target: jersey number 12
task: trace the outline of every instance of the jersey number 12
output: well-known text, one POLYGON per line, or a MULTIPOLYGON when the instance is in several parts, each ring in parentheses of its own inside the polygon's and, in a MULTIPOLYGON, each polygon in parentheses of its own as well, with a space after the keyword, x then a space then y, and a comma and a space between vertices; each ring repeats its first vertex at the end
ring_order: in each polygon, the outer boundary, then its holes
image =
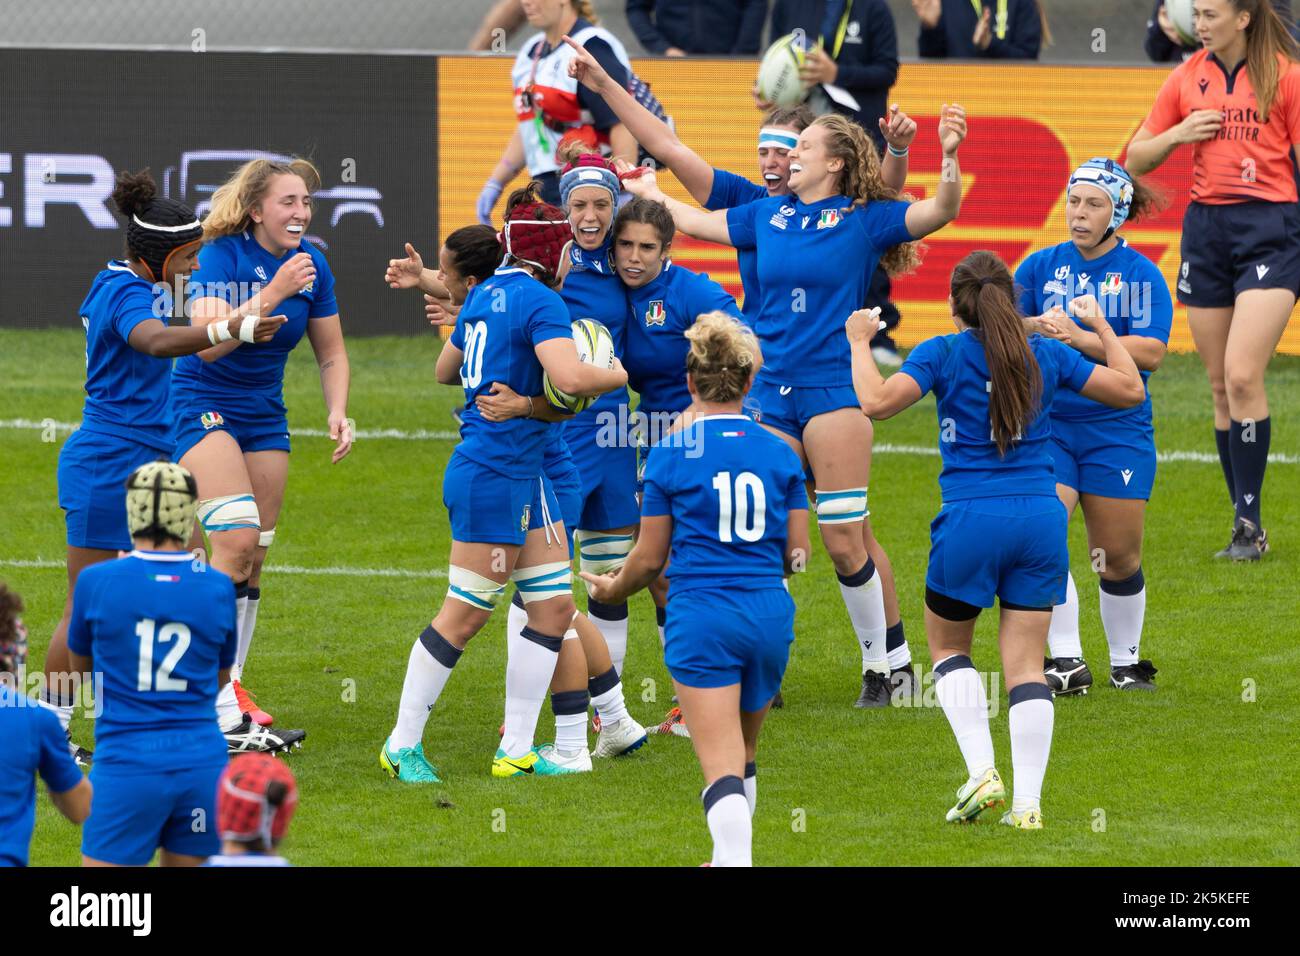
POLYGON ((187 625, 174 623, 164 623, 160 630, 153 619, 142 619, 137 624, 135 631, 140 641, 137 691, 184 692, 188 685, 187 680, 172 677, 173 672, 190 645, 191 633, 187 625), (175 643, 155 671, 153 666, 155 633, 159 644, 175 643))
POLYGON ((711 485, 719 492, 719 515, 718 528, 719 540, 724 543, 732 543, 733 535, 743 541, 756 542, 762 538, 765 530, 765 492, 761 480, 752 472, 743 472, 736 476, 733 484, 731 472, 724 471, 715 474, 711 485), (753 498, 753 510, 751 515, 749 505, 750 494, 753 498))

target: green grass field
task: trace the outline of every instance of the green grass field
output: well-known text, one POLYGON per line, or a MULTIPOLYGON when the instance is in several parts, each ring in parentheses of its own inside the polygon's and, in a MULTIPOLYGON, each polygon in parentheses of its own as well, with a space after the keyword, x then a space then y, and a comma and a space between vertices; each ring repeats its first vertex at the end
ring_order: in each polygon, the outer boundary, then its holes
MULTIPOLYGON (((771 717, 760 742, 756 864, 847 865, 1243 865, 1300 863, 1289 797, 1299 704, 1300 618, 1294 607, 1300 548, 1300 509, 1295 498, 1300 448, 1300 358, 1277 358, 1269 378, 1275 452, 1290 459, 1270 467, 1263 514, 1276 550, 1257 566, 1228 566, 1209 557, 1227 542, 1231 514, 1217 462, 1163 461, 1148 514, 1145 562, 1150 597, 1142 653, 1160 667, 1158 694, 1119 694, 1104 686, 1106 655, 1081 520, 1072 525, 1071 552, 1081 595, 1084 649, 1099 683, 1087 698, 1058 701, 1052 758, 1044 789, 1045 833, 1025 833, 984 823, 959 829, 942 821, 965 771, 945 719, 938 707, 856 711, 859 654, 824 551, 815 545, 809 572, 794 581, 797 638, 785 685, 786 708, 771 717)), ((308 729, 306 747, 290 758, 302 797, 285 853, 297 864, 694 865, 710 857, 710 843, 698 799, 702 781, 688 740, 653 737, 641 751, 581 777, 495 780, 488 773, 501 714, 504 679, 504 610, 475 639, 429 721, 424 746, 447 780, 444 786, 414 789, 389 780, 377 767, 377 752, 394 720, 408 649, 443 598, 449 537, 440 488, 458 392, 433 383, 435 338, 353 340, 351 413, 362 430, 428 431, 425 438, 361 437, 343 464, 330 466, 328 439, 297 436, 285 507, 263 582, 263 602, 246 681, 281 725, 308 729)), ((64 532, 54 474, 65 430, 52 437, 15 421, 79 421, 85 345, 80 331, 0 332, 0 376, 6 395, 0 438, 0 489, 6 504, 0 576, 26 599, 35 670, 64 599, 64 532)), ((874 527, 891 556, 915 662, 929 670, 921 617, 929 522, 938 505, 938 457, 905 450, 876 454, 871 485, 874 527)), ((1158 444, 1163 451, 1213 451, 1207 385, 1195 356, 1171 356, 1153 380, 1158 444)), ((662 664, 648 595, 634 598, 625 683, 630 710, 649 725, 670 706, 671 685, 662 664)), ((315 368, 305 346, 291 361, 286 394, 294 429, 323 429, 324 417, 315 368)), ((32 864, 69 865, 79 862, 79 831, 61 819, 41 794, 32 864)), ((877 444, 935 447, 937 427, 929 400, 877 428, 877 444)), ((974 663, 991 678, 999 669, 991 614, 977 630, 974 663)), ((993 731, 1001 770, 1010 776, 1005 693, 1001 681, 993 731)), ((542 741, 554 730, 548 706, 538 726, 542 741)), ((73 732, 88 744, 92 726, 78 717, 73 732)))

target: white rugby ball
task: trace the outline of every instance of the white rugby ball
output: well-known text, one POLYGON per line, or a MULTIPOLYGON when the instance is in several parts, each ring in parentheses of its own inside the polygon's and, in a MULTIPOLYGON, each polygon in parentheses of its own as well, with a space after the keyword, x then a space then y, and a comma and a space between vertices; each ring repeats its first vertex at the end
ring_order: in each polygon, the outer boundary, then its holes
MULTIPOLYGON (((580 361, 603 368, 613 368, 615 355, 611 334, 605 325, 594 319, 585 318, 571 323, 572 335, 580 361)), ((595 397, 570 395, 554 386, 548 374, 544 373, 544 393, 548 401, 557 408, 575 413, 585 410, 595 402, 595 397)))
POLYGON ((1195 29, 1193 11, 1193 0, 1165 0, 1165 10, 1173 25, 1185 45, 1190 46, 1199 46, 1200 42, 1195 29))
POLYGON ((758 71, 757 84, 759 97, 777 107, 793 107, 807 99, 809 90, 801 83, 799 70, 804 61, 804 37, 800 34, 796 43, 796 34, 788 34, 773 42, 764 55, 758 71))

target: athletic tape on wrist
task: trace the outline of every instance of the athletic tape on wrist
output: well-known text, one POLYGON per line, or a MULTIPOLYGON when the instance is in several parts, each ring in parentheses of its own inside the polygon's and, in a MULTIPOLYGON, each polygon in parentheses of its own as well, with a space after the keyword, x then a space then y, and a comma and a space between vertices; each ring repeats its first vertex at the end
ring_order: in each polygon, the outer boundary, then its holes
POLYGON ((233 337, 229 330, 229 319, 223 319, 218 321, 210 323, 207 327, 207 335, 213 346, 229 340, 233 337))
POLYGON ((252 343, 255 341, 255 332, 258 319, 256 316, 248 316, 243 319, 240 325, 238 336, 241 342, 252 343))

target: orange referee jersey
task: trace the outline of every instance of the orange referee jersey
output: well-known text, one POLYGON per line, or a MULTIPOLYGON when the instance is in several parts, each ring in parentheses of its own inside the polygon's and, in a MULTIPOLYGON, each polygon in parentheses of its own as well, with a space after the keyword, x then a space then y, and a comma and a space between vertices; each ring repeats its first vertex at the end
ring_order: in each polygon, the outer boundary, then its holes
POLYGON ((1297 187, 1292 162, 1292 147, 1300 142, 1300 64, 1283 59, 1278 89, 1266 124, 1258 112, 1245 61, 1231 72, 1211 53, 1202 49, 1174 70, 1163 85, 1143 126, 1155 136, 1177 125, 1196 109, 1221 110, 1226 121, 1213 138, 1193 145, 1193 181, 1191 200, 1207 204, 1227 204, 1248 201, 1297 202, 1297 187))

